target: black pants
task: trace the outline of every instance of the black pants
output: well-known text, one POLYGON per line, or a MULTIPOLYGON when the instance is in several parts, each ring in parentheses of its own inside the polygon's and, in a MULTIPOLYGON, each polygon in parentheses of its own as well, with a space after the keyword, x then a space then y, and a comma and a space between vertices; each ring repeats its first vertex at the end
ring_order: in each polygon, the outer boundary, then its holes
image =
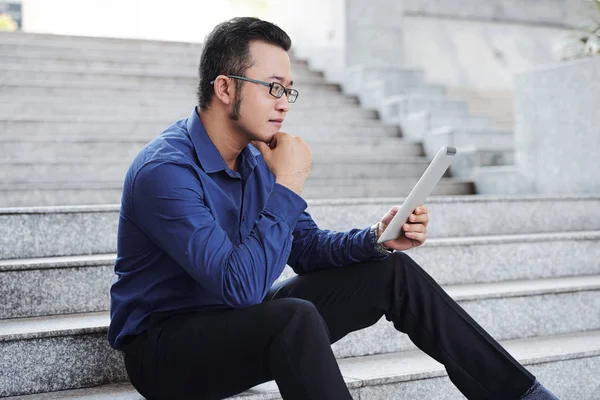
POLYGON ((148 399, 219 399, 234 395, 266 381, 275 380, 284 399, 342 400, 351 399, 330 346, 349 333, 375 324, 384 315, 400 332, 405 332, 420 349, 444 365, 452 381, 468 399, 519 399, 533 383, 535 378, 516 361, 440 288, 438 284, 406 254, 397 252, 383 261, 372 261, 295 277, 273 286, 262 303, 244 309, 217 309, 168 315, 153 315, 147 332, 139 336, 125 347, 126 369, 134 387, 148 399))

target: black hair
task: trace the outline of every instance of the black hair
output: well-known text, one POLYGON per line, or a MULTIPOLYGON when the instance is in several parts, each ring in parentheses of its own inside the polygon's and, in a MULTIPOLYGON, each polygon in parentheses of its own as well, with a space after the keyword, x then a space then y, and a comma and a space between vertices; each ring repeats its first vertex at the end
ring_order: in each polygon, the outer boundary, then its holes
MULTIPOLYGON (((199 66, 198 104, 201 110, 208 108, 214 93, 211 83, 219 74, 243 76, 247 69, 251 67, 253 62, 250 56, 249 47, 250 42, 256 40, 265 42, 279 47, 287 52, 291 47, 291 40, 287 33, 273 23, 250 17, 237 17, 221 23, 215 27, 205 40, 199 66)), ((240 92, 243 81, 235 79, 236 93, 240 92)))

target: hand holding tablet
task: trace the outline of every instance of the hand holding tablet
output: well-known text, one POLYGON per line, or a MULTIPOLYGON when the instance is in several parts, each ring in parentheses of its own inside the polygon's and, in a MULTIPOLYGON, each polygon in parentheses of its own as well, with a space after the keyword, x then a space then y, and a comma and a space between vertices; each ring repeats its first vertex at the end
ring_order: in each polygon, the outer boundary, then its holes
POLYGON ((398 239, 402 234, 402 226, 406 223, 408 218, 417 207, 425 202, 426 198, 429 196, 452 162, 457 152, 455 147, 442 147, 438 152, 426 170, 408 196, 396 214, 379 238, 377 243, 382 243, 391 240, 398 239))

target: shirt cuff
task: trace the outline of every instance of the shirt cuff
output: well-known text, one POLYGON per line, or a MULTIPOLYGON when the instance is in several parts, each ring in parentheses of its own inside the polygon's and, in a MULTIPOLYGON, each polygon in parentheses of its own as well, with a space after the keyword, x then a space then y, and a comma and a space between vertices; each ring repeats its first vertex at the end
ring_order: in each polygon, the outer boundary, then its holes
POLYGON ((388 256, 394 252, 394 250, 390 250, 385 248, 381 243, 377 243, 378 239, 377 231, 379 224, 380 223, 375 223, 377 224, 372 225, 370 229, 371 238, 372 240, 372 244, 376 252, 379 256, 383 256, 387 257, 388 256))
POLYGON ((294 230, 298 220, 307 207, 306 201, 300 196, 288 188, 280 184, 275 183, 267 201, 264 210, 286 222, 290 229, 294 230))

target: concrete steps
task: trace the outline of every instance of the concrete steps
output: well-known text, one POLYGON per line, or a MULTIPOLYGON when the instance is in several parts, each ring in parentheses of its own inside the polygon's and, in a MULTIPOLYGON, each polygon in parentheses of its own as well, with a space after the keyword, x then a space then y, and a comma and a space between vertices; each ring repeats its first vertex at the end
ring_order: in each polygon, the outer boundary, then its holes
MULTIPOLYGON (((164 116, 168 117, 179 114, 184 110, 192 109, 195 102, 191 101, 163 101, 162 103, 148 104, 131 103, 120 101, 109 101, 83 104, 74 102, 68 103, 59 102, 54 98, 52 103, 44 104, 12 101, 11 103, 0 103, 2 109, 0 117, 14 115, 30 116, 34 114, 49 115, 62 115, 68 118, 74 115, 82 115, 102 117, 106 116, 121 117, 126 117, 146 115, 164 116)), ((287 116, 291 116, 298 112, 302 113, 311 112, 316 115, 326 116, 333 112, 332 118, 336 117, 335 113, 346 112, 354 115, 371 117, 377 114, 373 111, 362 109, 356 104, 349 104, 332 99, 330 103, 328 101, 310 100, 300 101, 291 105, 287 116), (317 112, 320 107, 325 111, 317 112)))
MULTIPOLYGON (((159 120, 145 119, 131 120, 95 117, 97 118, 80 118, 69 120, 54 118, 47 120, 36 118, 8 118, 0 119, 0 142, 21 140, 22 142, 43 141, 51 140, 56 141, 68 141, 74 138, 84 138, 88 140, 96 140, 100 138, 107 140, 137 140, 144 139, 148 142, 172 124, 174 120, 168 122, 159 120)), ((342 124, 331 127, 311 120, 293 123, 286 121, 282 130, 294 135, 303 137, 307 140, 313 139, 342 138, 353 141, 365 138, 375 138, 382 139, 399 136, 398 127, 382 125, 378 120, 366 120, 346 121, 342 124)), ((192 107, 185 118, 191 113, 192 107)))
MULTIPOLYGON (((12 98, 23 98, 36 97, 41 98, 52 97, 78 99, 89 101, 89 91, 93 90, 96 98, 110 102, 116 99, 130 101, 146 100, 151 97, 162 101, 177 100, 190 101, 192 105, 196 103, 197 86, 187 85, 173 90, 172 86, 164 87, 140 86, 136 88, 120 85, 103 85, 94 83, 76 84, 65 82, 60 85, 50 82, 39 82, 35 84, 22 80, 2 83, 3 90, 1 96, 12 98)), ((327 83, 319 83, 311 84, 305 83, 301 89, 302 100, 298 100, 295 105, 312 102, 327 102, 343 96, 356 100, 355 96, 341 95, 339 85, 327 83)))
MULTIPOLYGON (((483 284, 444 286, 445 291, 455 300, 488 332, 497 340, 505 340, 541 336, 548 336, 592 330, 597 330, 600 325, 600 317, 596 311, 600 305, 600 284, 599 276, 590 276, 528 281, 517 281, 483 284)), ((337 358, 341 358, 406 351, 417 349, 406 335, 400 336, 391 323, 383 317, 376 324, 361 331, 351 333, 332 346, 337 358)))
POLYGON ((496 147, 501 148, 514 148, 514 136, 512 131, 501 130, 497 129, 481 129, 467 128, 459 129, 447 127, 440 127, 432 130, 426 141, 426 145, 432 150, 444 145, 448 145, 456 147, 465 147, 488 148, 496 147))
MULTIPOLYGON (((122 181, 117 182, 60 182, 0 184, 0 207, 14 207, 70 205, 111 204, 120 202, 122 193, 122 181)), ((333 182, 329 179, 320 179, 312 177, 307 182, 304 188, 303 197, 313 199, 329 199, 337 197, 355 198, 374 197, 403 197, 407 195, 417 182, 417 178, 369 179, 337 179, 333 182)), ((432 193, 433 196, 450 195, 462 195, 474 193, 472 181, 468 180, 451 178, 442 178, 432 193)))
MULTIPOLYGON (((420 398, 442 398, 450 400, 464 398, 448 379, 442 366, 422 353, 416 351, 358 357, 338 360, 342 373, 355 399, 387 399, 410 400, 420 398)), ((514 356, 532 371, 561 398, 593 399, 597 388, 594 378, 600 373, 600 334, 597 330, 585 333, 565 335, 543 338, 503 341, 502 345, 514 356)), ((13 397, 8 399, 21 400, 55 400, 71 398, 86 400, 139 400, 143 399, 128 383, 105 385, 93 388, 25 396, 13 397)), ((263 400, 280 398, 275 382, 268 382, 229 399, 242 400, 263 400)))
MULTIPOLYGON (((0 380, 0 395, 25 394, 29 392, 62 390, 127 380, 119 353, 111 349, 105 339, 109 321, 108 313, 88 313, 57 316, 4 320, 0 328, 1 362, 4 373, 0 380), (26 362, 14 364, 6 361, 22 356, 26 362), (48 378, 63 375, 63 379, 48 378), (69 364, 68 359, 79 360, 69 364), (32 363, 36 364, 35 370, 31 370, 32 363), (81 368, 82 362, 88 368, 81 368)), ((464 285, 447 288, 448 293, 460 303, 490 334, 499 339, 548 336, 600 329, 600 316, 595 312, 600 306, 600 275, 591 277, 567 278, 534 282, 509 282, 486 285, 464 285)), ((383 319, 378 324, 359 332, 354 332, 333 345, 334 352, 338 358, 353 357, 416 349, 407 338, 394 330, 389 322, 383 319)))
MULTIPOLYGON (((197 96, 193 93, 189 97, 166 95, 161 97, 155 96, 144 96, 131 93, 126 97, 117 97, 114 93, 106 93, 102 96, 98 95, 94 96, 93 102, 82 103, 79 96, 71 96, 58 92, 44 98, 43 93, 38 93, 38 96, 24 95, 16 97, 0 93, 0 106, 4 108, 11 106, 16 112, 26 107, 40 108, 44 106, 57 108, 46 108, 57 111, 63 108, 72 108, 83 112, 98 107, 111 107, 117 104, 122 106, 147 108, 154 106, 163 106, 188 108, 197 102, 197 96), (51 98, 53 103, 48 102, 51 98)), ((294 110, 307 108, 314 109, 318 106, 355 109, 360 106, 357 97, 340 95, 334 92, 326 96, 326 92, 321 96, 307 94, 303 90, 301 99, 289 106, 294 110)))
MULTIPOLYGON (((9 51, 0 44, 0 57, 5 61, 6 65, 34 64, 47 69, 85 69, 110 72, 123 70, 128 71, 135 71, 142 73, 171 70, 178 73, 196 76, 198 72, 198 62, 200 58, 201 50, 197 50, 197 59, 192 61, 190 60, 177 64, 168 61, 158 62, 146 59, 146 63, 142 60, 132 59, 126 63, 121 60, 114 60, 98 57, 61 57, 50 54, 46 55, 35 54, 31 51, 9 51)), ((296 64, 301 69, 306 69, 306 65, 296 64)), ((317 71, 313 74, 320 75, 317 71)), ((190 51, 196 52, 196 49, 190 51)))
MULTIPOLYGON (((106 82, 86 80, 73 80, 67 79, 60 81, 55 81, 38 79, 33 81, 27 78, 19 79, 2 79, 0 83, 2 84, 4 93, 13 96, 39 94, 41 89, 46 89, 46 94, 50 95, 54 92, 67 93, 71 90, 90 90, 99 91, 103 96, 107 91, 125 94, 134 90, 149 95, 172 97, 173 95, 163 95, 165 91, 171 90, 178 95, 193 95, 197 89, 197 82, 192 80, 179 82, 145 76, 136 80, 110 81, 106 82)), ((339 92, 340 88, 338 84, 327 83, 317 80, 306 80, 300 85, 294 85, 301 92, 303 97, 316 93, 339 92)))
POLYGON ((469 106, 467 102, 460 100, 454 100, 444 96, 428 96, 409 94, 408 95, 392 96, 384 99, 381 104, 380 111, 384 120, 392 120, 396 118, 403 118, 411 114, 428 111, 433 118, 442 118, 452 116, 464 116, 469 114, 469 106))
MULTIPOLYGON (((468 147, 462 147, 458 149, 460 155, 453 164, 449 168, 451 175, 455 177, 474 180, 478 172, 481 168, 514 165, 515 159, 515 152, 514 147, 479 147, 472 146, 468 147)), ((432 147, 430 151, 434 149, 432 147)))
MULTIPOLYGON (((132 159, 117 159, 113 158, 103 159, 99 157, 92 160, 78 159, 30 163, 18 161, 0 162, 0 180, 5 184, 15 183, 74 182, 122 182, 132 159)), ((412 178, 420 176, 429 165, 429 160, 423 157, 416 157, 412 158, 400 158, 396 161, 382 160, 351 160, 347 158, 328 160, 314 160, 310 176, 314 179, 361 179, 365 178, 376 179, 412 178)))
MULTIPOLYGON (((137 151, 177 119, 189 116, 196 99, 196 69, 202 46, 195 44, 0 33, 0 86, 0 207, 48 204, 98 204, 83 206, 0 208, 0 397, 36 393, 22 398, 141 399, 127 382, 120 353, 110 349, 106 339, 110 285, 116 279, 113 271, 122 176, 137 151), (84 387, 93 389, 59 392, 84 387)), ((408 252, 482 325, 561 398, 594 399, 600 367, 600 215, 600 196, 432 196, 427 202, 431 218, 426 245, 408 252)), ((292 69, 301 97, 292 107, 283 130, 303 137, 313 149, 315 165, 304 192, 312 216, 321 228, 341 230, 372 225, 407 194, 428 162, 424 156, 443 143, 458 146, 463 156, 452 173, 459 176, 472 165, 495 165, 511 161, 510 132, 495 130, 491 118, 471 116, 465 102, 446 99, 446 87, 423 83, 423 71, 407 68, 392 68, 385 85, 374 85, 368 93, 404 94, 389 125, 382 122, 377 111, 364 109, 373 99, 360 92, 361 109, 355 96, 343 96, 340 85, 326 83, 321 73, 311 71, 305 62, 292 60, 292 69), (446 126, 433 138, 429 137, 433 128, 446 126)), ((332 346, 354 397, 366 399, 462 398, 439 365, 420 352, 384 318, 372 327, 349 335, 332 346)), ((473 193, 472 178, 444 178, 436 188, 436 195, 473 193)), ((270 381, 235 398, 242 400, 280 398, 275 385, 270 381)), ((355 69, 353 83, 372 82, 382 70, 355 69)), ((280 280, 294 274, 287 268, 280 280)))
POLYGON ((528 187, 523 187, 523 183, 519 178, 519 171, 515 165, 507 165, 505 166, 487 166, 479 168, 476 170, 473 177, 477 182, 476 184, 480 193, 488 194, 492 195, 497 194, 516 194, 532 190, 528 187))
MULTIPOLYGON (((592 275, 598 271, 598 258, 600 254, 600 231, 453 238, 430 238, 425 245, 407 252, 441 284, 459 284, 496 283, 506 281, 526 280, 538 288, 544 288, 540 281, 533 280, 561 278, 567 280, 575 276, 592 275), (519 261, 520 269, 511 268, 515 259, 519 261), (504 256, 508 250, 513 256, 510 260, 504 256)), ((0 260, 0 318, 15 318, 55 314, 78 313, 108 310, 110 285, 114 282, 114 254, 92 254, 92 255, 25 258, 0 260)), ((287 279, 295 274, 288 267, 280 279, 287 279)))
MULTIPOLYGON (((600 231, 600 198, 596 196, 567 196, 561 197, 527 196, 523 197, 509 196, 456 196, 452 197, 433 197, 426 202, 429 210, 431 221, 428 231, 428 238, 455 238, 478 236, 499 236, 521 234, 600 231)), ((119 206, 115 205, 9 208, 0 209, 0 259, 31 258, 58 256, 112 253, 116 251, 116 238, 119 206)), ((325 200, 308 200, 308 211, 320 227, 326 229, 345 230, 355 227, 367 227, 377 221, 395 204, 401 204, 402 198, 389 199, 325 200)), ((515 239, 514 245, 522 239, 515 239)))
MULTIPOLYGON (((104 85, 125 87, 142 86, 160 88, 168 85, 173 89, 188 86, 197 86, 198 78, 194 74, 173 72, 168 69, 157 69, 143 72, 136 70, 111 71, 76 69, 58 69, 33 66, 3 65, 0 70, 3 82, 15 82, 27 80, 31 84, 50 82, 61 85, 67 82, 71 85, 78 84, 90 84, 100 82, 104 85)), ((304 72, 294 77, 294 85, 299 91, 306 85, 325 83, 323 79, 317 75, 304 72)))
MULTIPOLYGON (((42 137, 40 141, 0 140, 0 159, 5 161, 38 162, 82 158, 100 158, 109 156, 115 160, 132 160, 148 141, 140 139, 113 138, 111 141, 104 137, 96 138, 65 137, 60 140, 42 137)), ((418 157, 423 155, 423 150, 421 144, 396 138, 387 138, 357 137, 356 141, 330 141, 315 139, 305 139, 311 149, 314 159, 321 160, 334 160, 338 159, 353 160, 372 160, 375 154, 378 160, 397 161, 405 157, 418 157)))
POLYGON ((403 118, 394 118, 384 121, 388 124, 397 124, 400 126, 403 136, 413 140, 423 141, 428 136, 432 129, 436 128, 445 127, 457 130, 480 130, 487 131, 493 128, 492 126, 493 122, 491 118, 487 117, 467 115, 468 116, 455 116, 439 117, 430 115, 428 112, 411 114, 403 118))
MULTIPOLYGON (((197 59, 193 65, 174 66, 166 68, 151 64, 129 63, 123 65, 107 63, 103 65, 91 65, 88 60, 77 58, 69 59, 40 59, 41 62, 34 63, 23 58, 18 58, 14 61, 7 59, 0 67, 0 71, 9 75, 20 70, 30 73, 43 75, 47 73, 69 75, 73 74, 92 77, 97 79, 118 77, 123 78, 133 76, 157 76, 192 79, 198 79, 198 63, 200 52, 197 59)), ((312 70, 302 63, 295 63, 293 72, 294 82, 308 79, 323 79, 323 74, 312 70)))
POLYGON ((146 40, 83 36, 69 35, 59 35, 40 33, 10 32, 0 32, 0 46, 5 44, 37 46, 48 48, 48 47, 81 46, 86 45, 83 47, 105 50, 111 50, 140 51, 185 52, 191 49, 201 49, 201 44, 189 42, 179 42, 156 40, 146 40))
MULTIPOLYGON (((195 107, 192 103, 189 108, 171 109, 166 110, 157 115, 151 114, 154 118, 150 118, 142 113, 132 117, 126 113, 120 113, 107 117, 103 115, 88 115, 84 116, 74 111, 71 113, 64 112, 58 115, 50 111, 36 112, 32 110, 20 113, 18 118, 14 118, 12 112, 0 110, 0 119, 5 120, 25 120, 34 121, 38 120, 42 122, 51 121, 57 121, 60 117, 66 124, 70 121, 80 121, 80 122, 97 120, 120 121, 124 122, 146 120, 150 121, 163 122, 164 129, 177 120, 183 118, 187 118, 195 107)), ((361 109, 342 109, 328 110, 326 113, 318 110, 295 110, 286 115, 284 123, 291 124, 298 124, 310 120, 316 123, 322 122, 324 125, 329 119, 336 120, 350 121, 377 120, 377 113, 373 111, 361 109)), ((156 111, 160 110, 160 107, 156 106, 156 111)))
POLYGON ((344 93, 355 95, 361 95, 365 84, 379 78, 384 74, 386 79, 386 83, 396 89, 401 89, 405 91, 410 91, 411 89, 420 87, 423 83, 424 71, 420 69, 408 67, 391 66, 377 67, 373 69, 365 67, 361 65, 351 66, 345 69, 344 93))
POLYGON ((380 110, 383 99, 402 94, 406 94, 437 97, 446 95, 447 91, 445 86, 437 84, 423 83, 416 87, 410 87, 403 90, 401 88, 395 87, 389 85, 381 79, 376 79, 365 83, 364 89, 359 95, 362 104, 367 108, 380 110))

